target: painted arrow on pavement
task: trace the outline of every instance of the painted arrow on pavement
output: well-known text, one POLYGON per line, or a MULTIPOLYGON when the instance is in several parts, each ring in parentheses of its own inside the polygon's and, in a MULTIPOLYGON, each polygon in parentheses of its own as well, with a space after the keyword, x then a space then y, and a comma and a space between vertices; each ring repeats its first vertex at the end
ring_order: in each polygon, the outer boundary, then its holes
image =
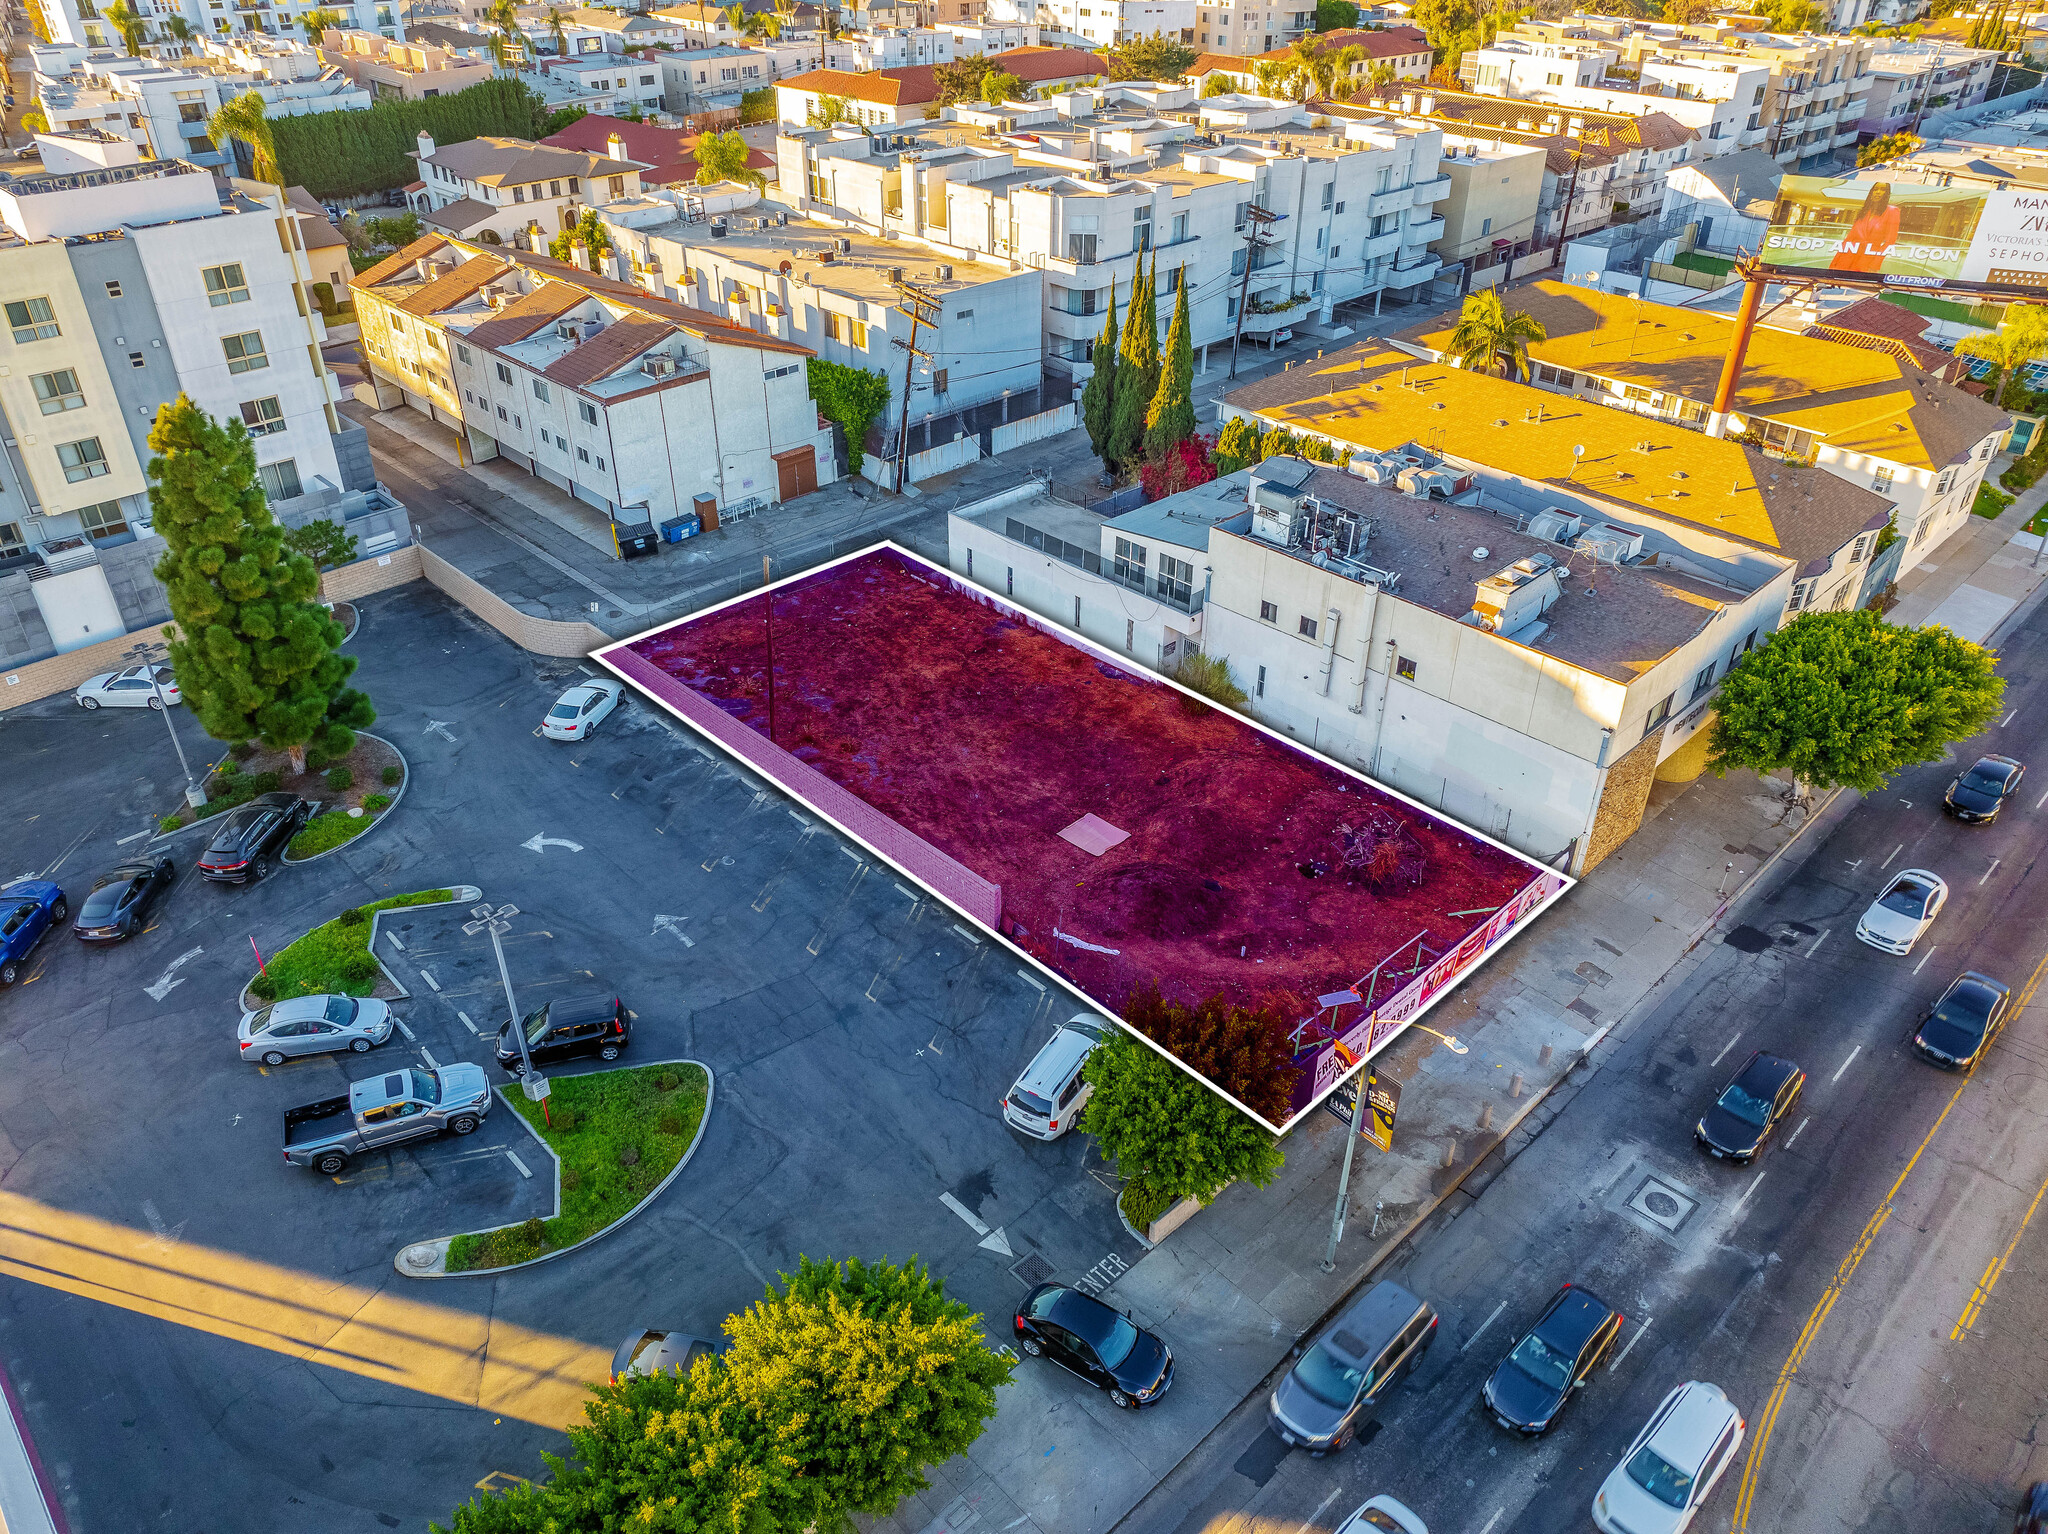
POLYGON ((456 739, 449 730, 445 721, 434 720, 430 719, 425 726, 422 734, 437 734, 449 744, 457 744, 456 739))
POLYGON ((672 932, 687 947, 694 947, 694 941, 682 929, 680 923, 690 918, 659 914, 654 916, 654 924, 649 937, 657 936, 664 931, 672 932))
POLYGON ((573 852, 579 852, 583 849, 582 845, 573 841, 538 834, 521 844, 524 849, 541 853, 545 847, 552 845, 565 848, 573 852))
POLYGON ((194 947, 172 960, 160 978, 153 984, 144 988, 147 995, 160 1003, 178 985, 184 983, 184 979, 176 975, 177 970, 204 952, 203 947, 194 947))
POLYGON ((999 1228, 992 1230, 959 1200, 950 1193, 940 1195, 942 1202, 983 1238, 978 1244, 980 1248, 992 1251, 1006 1258, 1015 1256, 1003 1230, 999 1228))

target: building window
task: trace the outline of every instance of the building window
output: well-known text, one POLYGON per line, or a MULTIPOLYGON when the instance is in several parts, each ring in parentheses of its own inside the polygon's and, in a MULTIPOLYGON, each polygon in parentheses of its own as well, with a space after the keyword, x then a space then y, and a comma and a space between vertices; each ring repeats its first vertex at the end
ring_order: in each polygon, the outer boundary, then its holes
POLYGON ((1266 688, 1267 668, 1263 666, 1258 666, 1255 688, 1255 696, 1262 698, 1265 694, 1266 688))
POLYGON ((294 499, 303 493, 294 458, 275 463, 259 467, 259 480, 267 498, 272 501, 294 499))
POLYGON ((611 197, 622 197, 625 192, 625 178, 621 175, 609 177, 609 189, 611 197))
POLYGON ((1849 563, 1853 565, 1863 563, 1874 535, 1865 534, 1858 537, 1851 546, 1849 563))
POLYGON ((598 416, 594 405, 586 401, 578 401, 578 407, 579 417, 587 424, 595 426, 598 422, 598 416))
POLYGON ((107 295, 110 299, 120 299, 123 295, 121 284, 118 280, 107 280, 104 284, 107 295))
POLYGON ((568 195, 573 196, 579 195, 579 178, 573 177, 567 178, 567 185, 568 195))
POLYGON ((251 436, 265 436, 286 430, 286 425, 279 398, 270 397, 259 400, 242 402, 239 407, 243 423, 251 436))
POLYGON ((0 558, 15 557, 24 553, 26 548, 19 525, 11 523, 0 523, 0 558))
POLYGON ((78 513, 82 525, 90 537, 107 538, 125 534, 129 529, 118 501, 110 501, 82 508, 78 513))
POLYGON ((1271 623, 1277 622, 1277 606, 1274 602, 1260 601, 1260 620, 1271 623))
POLYGON ((60 329, 54 319, 54 313, 46 297, 37 297, 22 301, 8 301, 5 306, 8 322, 12 329, 13 338, 18 344, 59 337, 60 329))
POLYGON ((42 415, 52 415, 84 407, 85 402, 74 370, 62 369, 34 376, 33 387, 42 415))
POLYGON ((1715 676, 1716 664, 1711 662, 1696 675, 1690 699, 1697 699, 1711 687, 1715 676))
POLYGON ((1651 709, 1647 719, 1644 733, 1646 738, 1660 729, 1667 723, 1671 715, 1675 694, 1668 695, 1651 709))
POLYGON ((1954 470, 1945 470, 1938 478, 1935 487, 1935 495, 1945 495, 1949 490, 1953 482, 1954 470))
POLYGON ((1191 600, 1193 569, 1192 563, 1162 553, 1159 560, 1155 589, 1156 596, 1185 608, 1191 600))
POLYGON ((249 300, 250 296, 241 263, 228 263, 203 269, 203 276, 210 306, 220 307, 249 300))
POLYGON ((469 349, 465 346, 458 344, 456 350, 458 360, 467 366, 473 362, 469 349))
POLYGON ((576 455, 579 461, 586 463, 590 462, 590 456, 587 449, 578 447, 576 450, 576 455))
POLYGON ((495 373, 500 382, 510 386, 513 382, 511 370, 506 364, 502 362, 495 364, 495 373))
MULTIPOLYGON (((1800 581, 1793 584, 1788 595, 1786 609, 1787 613, 1797 613, 1804 607, 1811 590, 1812 583, 1808 581, 1800 581)), ((1922 523, 1923 531, 1926 523, 1922 523)))
POLYGON ((68 482, 78 482, 106 475, 110 470, 98 437, 58 445, 58 457, 68 482))
POLYGON ((1114 578, 1126 584, 1142 589, 1146 575, 1147 549, 1144 545, 1122 538, 1115 539, 1113 571, 1114 578))
POLYGON ((525 187, 516 184, 512 189, 512 199, 515 204, 521 204, 525 202, 525 187))
POLYGON ((269 365, 260 331, 250 332, 224 337, 221 344, 232 375, 265 368, 269 365))
POLYGON ((1298 621, 1298 632, 1300 636, 1312 640, 1316 638, 1318 627, 1317 620, 1303 615, 1298 621))
POLYGON ((869 326, 865 323, 851 320, 848 325, 850 333, 850 344, 856 349, 867 351, 869 347, 869 326))
POLYGON ((549 402, 551 397, 548 387, 542 380, 534 379, 532 385, 535 398, 543 402, 549 402))
POLYGON ((132 368, 139 369, 146 367, 146 358, 144 352, 136 351, 128 354, 129 360, 132 368))
POLYGON ((1417 674, 1417 662, 1411 658, 1399 658, 1396 663, 1396 675, 1401 679, 1411 682, 1415 681, 1417 674))

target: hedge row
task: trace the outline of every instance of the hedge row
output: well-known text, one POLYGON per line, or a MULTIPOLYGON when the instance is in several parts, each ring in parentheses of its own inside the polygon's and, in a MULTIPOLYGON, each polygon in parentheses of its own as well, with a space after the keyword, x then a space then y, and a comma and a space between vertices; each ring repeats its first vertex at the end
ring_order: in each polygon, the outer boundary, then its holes
POLYGON ((403 186, 419 178, 415 161, 405 157, 417 148, 417 134, 424 129, 440 147, 482 136, 538 137, 544 114, 539 99, 520 81, 494 78, 449 96, 415 101, 380 101, 364 111, 344 111, 272 119, 270 125, 281 173, 287 185, 302 185, 317 198, 357 196, 403 186))

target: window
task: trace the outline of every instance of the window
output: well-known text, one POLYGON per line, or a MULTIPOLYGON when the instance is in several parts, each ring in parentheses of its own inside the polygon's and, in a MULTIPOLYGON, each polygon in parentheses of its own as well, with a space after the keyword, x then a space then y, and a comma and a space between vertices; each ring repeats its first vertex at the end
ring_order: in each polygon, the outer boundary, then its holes
POLYGON ((1096 261, 1097 236, 1093 234, 1069 233, 1067 240, 1067 260, 1077 264, 1090 264, 1096 261))
POLYGON ((276 463, 259 467, 259 480, 267 498, 272 501, 292 499, 298 497, 303 491, 294 459, 287 459, 276 463))
POLYGON ((1946 470, 1938 477, 1935 487, 1935 495, 1942 495, 1947 493, 1951 487, 1954 477, 1954 470, 1946 470))
POLYGON ((1874 535, 1865 534, 1858 537, 1851 546, 1849 561, 1852 565, 1862 563, 1866 557, 1874 535))
POLYGON ((937 395, 943 395, 948 393, 948 378, 949 370, 945 368, 935 369, 932 375, 932 392, 937 395))
POLYGON ((1263 698, 1266 688, 1267 667, 1261 665, 1257 670, 1255 696, 1263 698))
POLYGON ((1192 592, 1193 567, 1191 563, 1162 553, 1159 560, 1155 591, 1158 597, 1185 608, 1190 601, 1192 592))
POLYGON ((472 364, 472 357, 469 349, 465 346, 458 344, 455 349, 459 361, 466 365, 472 364))
POLYGON ((1575 371, 1557 368, 1547 364, 1537 363, 1533 369, 1534 378, 1536 382, 1566 389, 1576 388, 1578 377, 1575 371))
POLYGON ((542 402, 550 402, 551 396, 548 387, 542 380, 534 379, 532 383, 534 397, 542 402))
POLYGON ((828 311, 825 314, 825 330, 828 338, 835 341, 844 341, 842 317, 838 314, 828 311))
POLYGON ((250 296, 241 263, 229 263, 206 268, 202 272, 210 306, 220 307, 249 300, 250 296))
POLYGON ((567 185, 568 195, 573 196, 579 195, 579 178, 575 177, 571 177, 567 179, 567 185))
POLYGON ((127 354, 132 368, 139 369, 146 367, 146 358, 144 352, 137 351, 127 354))
POLYGON ((12 328, 13 338, 18 344, 59 337, 61 331, 54 319, 54 314, 47 297, 37 297, 22 301, 8 301, 5 306, 8 322, 12 328))
POLYGON ((78 513, 82 525, 90 537, 107 538, 126 533, 129 529, 118 501, 110 501, 82 508, 78 513))
POLYGON ((495 365, 496 376, 502 384, 510 385, 514 382, 510 368, 505 364, 501 362, 495 365))
POLYGON ((525 203, 525 186, 516 185, 512 189, 512 199, 515 204, 525 203))
POLYGON ((576 455, 579 461, 586 463, 590 462, 590 456, 587 449, 578 447, 576 450, 576 455))
POLYGON ((1117 538, 1114 544, 1113 578, 1141 589, 1145 580, 1147 556, 1146 546, 1123 538, 1117 538))
POLYGON ((578 401, 578 408, 579 416, 587 424, 595 426, 598 422, 598 416, 594 405, 586 401, 578 401))
POLYGON ((0 558, 14 557, 25 553, 26 547, 19 525, 11 523, 0 523, 0 558))
POLYGON ((1644 733, 1646 737, 1660 729, 1667 723, 1671 715, 1675 694, 1668 695, 1651 709, 1647 718, 1644 733))
POLYGON ((1277 606, 1274 602, 1260 601, 1260 617, 1261 621, 1272 623, 1277 621, 1277 606))
POLYGON ((1303 615, 1298 621, 1298 632, 1300 636, 1312 640, 1316 637, 1318 626, 1317 620, 1303 615))
POLYGON ((60 464, 64 469, 67 481, 74 483, 106 475, 109 469, 99 438, 94 437, 59 445, 57 451, 60 464))
POLYGON ((263 436, 286 430, 286 424, 278 397, 269 398, 241 403, 239 407, 242 421, 252 436, 263 436))
POLYGON ((200 123, 206 121, 206 110, 203 102, 181 102, 178 107, 180 123, 200 123))
POLYGON ((549 196, 552 198, 561 196, 561 185, 559 179, 555 179, 549 181, 549 196))
POLYGON ((1691 699, 1696 699, 1703 695, 1712 685, 1716 671, 1716 663, 1711 662, 1696 675, 1691 692, 1691 699))
POLYGON ((1417 672, 1417 662, 1411 658, 1399 658, 1396 664, 1396 675, 1401 679, 1412 682, 1416 680, 1417 672))
POLYGON ((641 86, 650 86, 656 84, 656 77, 652 75, 642 75, 638 78, 641 86))
POLYGON ((625 192, 625 178, 621 175, 609 177, 609 189, 611 197, 622 197, 625 192))
POLYGON ((42 415, 52 415, 84 407, 85 402, 74 370, 62 369, 38 375, 33 378, 33 387, 42 415))
POLYGON ((496 406, 496 411, 497 417, 501 422, 509 419, 506 407, 501 404, 496 406))
POLYGON ((864 351, 869 350, 869 325, 857 321, 849 322, 851 346, 864 351))
POLYGON ((124 295, 119 280, 107 280, 104 284, 107 295, 110 299, 119 299, 124 295))
POLYGON ((1171 237, 1174 243, 1185 241, 1188 237, 1188 214, 1182 213, 1174 215, 1171 226, 1171 237))
POLYGON ((269 365, 260 331, 252 331, 222 338, 222 347, 232 375, 265 368, 269 365))

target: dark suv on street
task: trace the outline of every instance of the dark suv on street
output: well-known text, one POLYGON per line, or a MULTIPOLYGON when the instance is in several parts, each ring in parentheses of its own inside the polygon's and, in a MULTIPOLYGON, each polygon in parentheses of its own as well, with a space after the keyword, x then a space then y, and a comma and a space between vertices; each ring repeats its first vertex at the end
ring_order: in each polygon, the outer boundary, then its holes
MULTIPOLYGON (((618 1058, 629 1042, 628 1014, 619 997, 597 993, 555 998, 523 1018, 529 1056, 537 1068, 579 1055, 594 1055, 607 1062, 618 1058)), ((517 1077, 521 1067, 519 1044, 509 1020, 498 1031, 495 1054, 502 1069, 517 1077)))
POLYGON ((312 815, 313 804, 290 793, 274 792, 261 795, 227 814, 197 866, 204 878, 218 882, 240 883, 265 877, 290 841, 312 815))
POLYGON ((1432 1307, 1393 1281, 1385 1279, 1356 1301, 1300 1359, 1269 1398, 1269 1424, 1283 1441, 1319 1457, 1349 1444, 1365 1416, 1397 1383, 1415 1369, 1434 1338, 1439 1318, 1432 1307))

